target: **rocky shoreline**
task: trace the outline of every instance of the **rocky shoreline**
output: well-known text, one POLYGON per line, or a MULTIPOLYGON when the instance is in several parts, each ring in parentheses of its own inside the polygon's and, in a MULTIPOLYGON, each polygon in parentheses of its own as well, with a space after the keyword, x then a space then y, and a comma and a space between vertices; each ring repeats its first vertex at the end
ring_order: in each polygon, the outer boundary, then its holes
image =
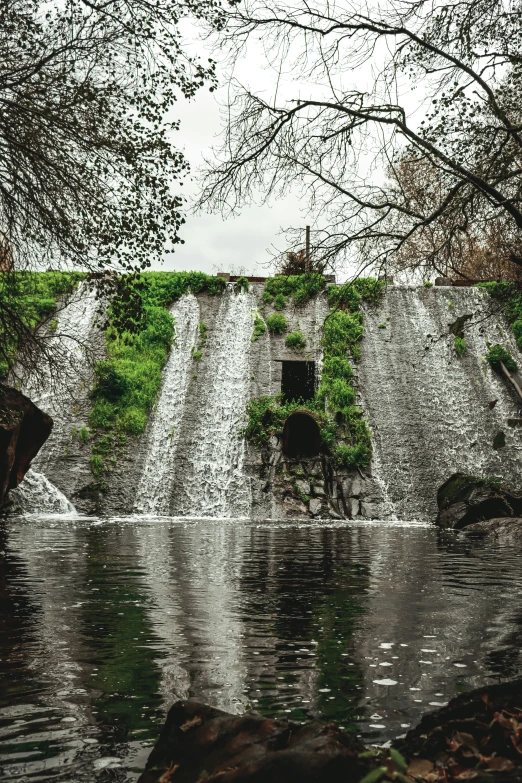
POLYGON ((170 710, 158 741, 137 783, 196 783, 200 781, 226 783, 374 783, 381 781, 443 783, 476 779, 476 783, 503 781, 514 783, 522 780, 522 678, 508 683, 484 687, 456 697, 446 706, 423 717, 419 725, 387 748, 366 747, 356 738, 341 731, 335 724, 316 721, 304 724, 267 718, 255 713, 233 715, 194 701, 178 701, 170 710))

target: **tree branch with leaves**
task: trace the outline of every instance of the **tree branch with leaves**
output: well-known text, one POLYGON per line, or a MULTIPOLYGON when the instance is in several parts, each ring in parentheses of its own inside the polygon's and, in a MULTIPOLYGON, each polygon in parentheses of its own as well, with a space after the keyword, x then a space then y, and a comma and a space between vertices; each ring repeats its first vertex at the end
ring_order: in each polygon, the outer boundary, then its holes
POLYGON ((491 239, 491 223, 505 228, 503 249, 510 263, 522 267, 522 113, 519 100, 522 84, 522 8, 519 2, 428 2, 398 3, 374 9, 356 2, 282 3, 277 0, 250 0, 231 9, 222 43, 234 65, 253 41, 262 41, 270 66, 291 74, 292 84, 285 85, 284 97, 269 99, 236 82, 222 145, 207 169, 200 206, 230 212, 260 195, 263 200, 281 196, 299 186, 316 220, 314 255, 335 269, 348 260, 375 271, 422 268, 424 273, 466 274, 460 255, 463 243, 483 249, 491 239), (421 96, 413 101, 416 86, 421 96))

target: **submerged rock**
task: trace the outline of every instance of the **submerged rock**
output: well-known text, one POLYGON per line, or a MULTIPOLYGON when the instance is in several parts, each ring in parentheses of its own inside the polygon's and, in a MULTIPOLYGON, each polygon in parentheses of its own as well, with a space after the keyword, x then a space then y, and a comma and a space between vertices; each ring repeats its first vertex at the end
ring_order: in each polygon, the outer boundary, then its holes
POLYGON ((53 421, 50 416, 39 409, 30 399, 13 388, 0 384, 0 507, 5 504, 9 490, 16 488, 29 470, 31 463, 49 436, 53 426, 53 421))
POLYGON ((331 724, 312 722, 305 725, 290 721, 270 719, 254 713, 248 713, 242 716, 232 715, 194 701, 179 701, 171 708, 158 741, 148 760, 146 768, 137 783, 156 783, 160 780, 181 783, 195 783, 202 780, 223 783, 324 783, 347 783, 360 780, 375 765, 372 760, 358 758, 364 747, 357 739, 350 737, 331 724))
POLYGON ((478 522, 495 519, 522 516, 522 493, 508 487, 498 479, 482 478, 455 472, 440 488, 437 493, 438 512, 437 523, 440 527, 447 529, 461 529, 478 522))

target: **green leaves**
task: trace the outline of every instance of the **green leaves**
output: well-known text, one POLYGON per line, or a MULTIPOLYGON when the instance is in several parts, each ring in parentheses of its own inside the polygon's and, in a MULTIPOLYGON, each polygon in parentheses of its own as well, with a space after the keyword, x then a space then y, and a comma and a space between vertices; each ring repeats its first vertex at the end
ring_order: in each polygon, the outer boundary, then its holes
POLYGON ((322 274, 312 272, 300 275, 280 275, 266 280, 263 296, 264 303, 272 304, 278 310, 282 310, 286 305, 288 298, 292 296, 296 305, 300 305, 305 303, 311 299, 325 287, 326 283, 325 279, 322 274))
POLYGON ((281 334, 287 330, 288 326, 287 321, 284 315, 278 313, 274 313, 266 318, 266 324, 269 330, 273 334, 281 334))
MULTIPOLYGON (((0 319, 0 378, 5 377, 17 357, 23 362, 25 358, 19 354, 19 348, 30 338, 34 342, 37 338, 35 331, 37 327, 47 322, 50 333, 55 332, 59 322, 55 319, 51 319, 56 310, 58 297, 72 293, 80 280, 86 276, 82 273, 50 272, 2 272, 0 276, 0 311, 2 315, 0 319)), ((30 370, 37 372, 42 368, 32 366, 30 370)), ((42 364, 40 356, 38 365, 42 364)))
POLYGON ((377 767, 361 779, 360 783, 377 783, 387 772, 387 767, 377 767))
POLYGON ((254 327, 252 337, 252 342, 257 341, 266 331, 266 325, 262 318, 261 319, 256 312, 254 322, 254 327))
POLYGON ((459 358, 463 356, 467 349, 467 344, 465 338, 454 336, 454 349, 456 353, 459 358))

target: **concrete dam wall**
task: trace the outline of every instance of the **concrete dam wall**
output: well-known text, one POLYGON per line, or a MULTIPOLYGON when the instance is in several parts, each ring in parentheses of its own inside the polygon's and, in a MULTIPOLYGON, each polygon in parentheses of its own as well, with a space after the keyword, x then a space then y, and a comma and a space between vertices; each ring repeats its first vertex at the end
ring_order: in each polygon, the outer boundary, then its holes
MULTIPOLYGON (((308 455, 306 459, 283 453, 283 436, 273 436, 264 451, 244 441, 245 408, 250 399, 280 393, 285 374, 295 384, 305 378, 296 363, 303 362, 320 378, 322 358, 322 328, 329 309, 324 291, 300 307, 289 301, 284 311, 289 331, 299 330, 306 336, 306 347, 298 353, 285 345, 285 336, 265 332, 256 340, 252 340, 255 318, 265 319, 276 311, 263 302, 263 283, 252 283, 247 293, 228 288, 219 296, 185 294, 170 307, 177 334, 164 370, 161 389, 143 436, 129 441, 106 477, 104 492, 97 491, 89 466, 89 450, 70 435, 88 422, 90 373, 87 358, 70 351, 78 380, 74 395, 68 397, 66 388, 41 391, 35 401, 58 420, 55 432, 33 465, 32 491, 25 491, 24 503, 37 502, 39 474, 49 497, 49 484, 85 513, 170 515, 188 517, 262 518, 327 517, 433 520, 436 510, 436 488, 455 471, 499 477, 517 484, 521 466, 522 430, 518 425, 522 408, 514 390, 486 363, 487 342, 507 347, 518 362, 522 360, 505 317, 486 292, 475 288, 389 286, 379 304, 363 306, 365 334, 361 342, 361 362, 353 363, 358 400, 371 428, 374 452, 371 464, 363 470, 336 472, 324 454, 308 455), (467 350, 461 358, 455 353, 450 325, 463 316, 467 350), (206 340, 201 343, 200 323, 205 324, 206 340)), ((91 294, 86 290, 73 312, 62 311, 60 318, 72 320, 80 331, 92 330, 93 350, 100 359, 103 355, 103 342, 95 331, 96 313, 91 294)), ((51 510, 58 500, 49 499, 51 510)))

